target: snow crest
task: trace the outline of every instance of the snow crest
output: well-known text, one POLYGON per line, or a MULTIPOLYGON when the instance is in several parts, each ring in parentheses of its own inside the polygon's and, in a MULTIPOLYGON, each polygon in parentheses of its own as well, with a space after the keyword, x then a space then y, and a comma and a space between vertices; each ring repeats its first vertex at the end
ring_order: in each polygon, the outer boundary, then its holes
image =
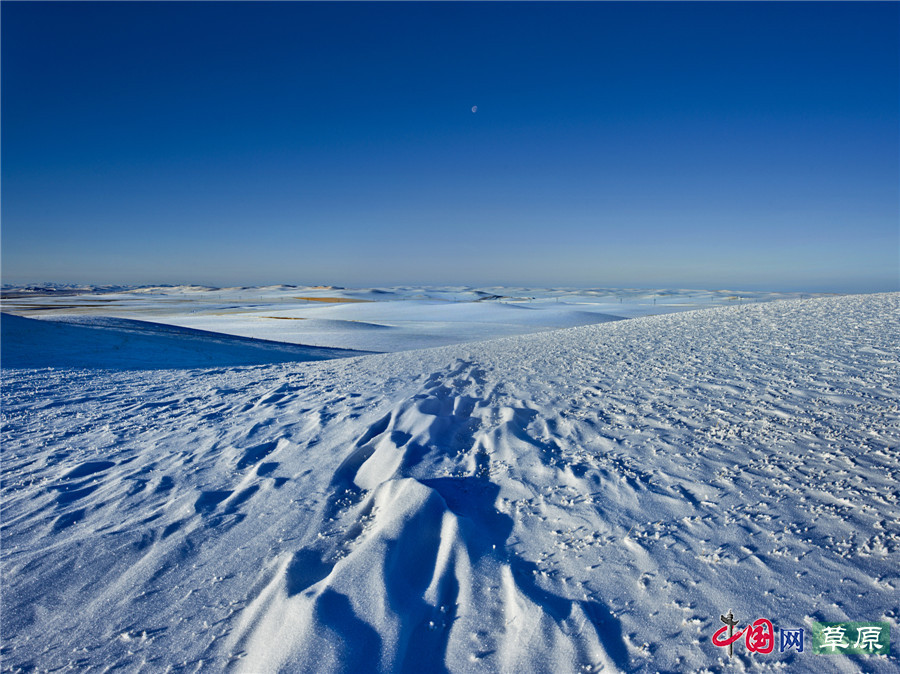
POLYGON ((512 515, 496 507, 502 487, 491 479, 492 462, 540 465, 548 449, 528 434, 527 427, 535 411, 501 406, 477 365, 457 360, 449 369, 431 375, 422 390, 368 427, 336 471, 320 519, 328 525, 313 545, 297 550, 256 600, 236 632, 236 649, 245 651, 241 671, 431 671, 437 663, 470 663, 474 669, 484 659, 504 671, 548 671, 561 659, 575 668, 624 665, 628 658, 618 623, 597 599, 571 599, 540 587, 538 566, 509 552, 506 545, 515 525, 512 515))

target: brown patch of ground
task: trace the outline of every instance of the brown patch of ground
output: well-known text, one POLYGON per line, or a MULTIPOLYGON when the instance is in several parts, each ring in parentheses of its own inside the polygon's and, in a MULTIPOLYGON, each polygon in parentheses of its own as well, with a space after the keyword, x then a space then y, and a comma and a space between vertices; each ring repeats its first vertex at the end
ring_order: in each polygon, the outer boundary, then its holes
POLYGON ((356 303, 371 302, 372 300, 357 299, 353 298, 329 297, 293 297, 295 299, 313 302, 332 303, 356 303))

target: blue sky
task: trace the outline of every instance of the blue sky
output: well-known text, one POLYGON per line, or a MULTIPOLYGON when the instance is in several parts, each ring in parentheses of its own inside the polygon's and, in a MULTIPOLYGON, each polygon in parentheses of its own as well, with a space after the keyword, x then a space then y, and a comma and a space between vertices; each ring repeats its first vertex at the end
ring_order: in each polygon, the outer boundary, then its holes
POLYGON ((240 284, 293 283, 356 285, 431 283, 767 288, 848 291, 900 290, 900 3, 131 3, 2 2, 2 272, 3 282, 170 283, 240 284))

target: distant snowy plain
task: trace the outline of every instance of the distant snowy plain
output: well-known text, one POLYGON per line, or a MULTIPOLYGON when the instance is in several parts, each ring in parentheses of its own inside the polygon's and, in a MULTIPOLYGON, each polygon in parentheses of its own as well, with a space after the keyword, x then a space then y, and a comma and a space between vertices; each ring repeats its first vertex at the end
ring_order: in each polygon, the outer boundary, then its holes
POLYGON ((409 288, 372 291, 279 287, 223 290, 176 288, 65 295, 21 294, 4 301, 2 326, 1 651, 3 671, 64 670, 297 672, 896 671, 900 582, 900 294, 806 298, 693 291, 540 291, 525 289, 409 288), (822 656, 807 650, 752 654, 738 641, 733 656, 710 642, 729 610, 744 626, 761 617, 784 629, 809 628, 813 621, 889 622, 892 642, 890 656, 822 656))

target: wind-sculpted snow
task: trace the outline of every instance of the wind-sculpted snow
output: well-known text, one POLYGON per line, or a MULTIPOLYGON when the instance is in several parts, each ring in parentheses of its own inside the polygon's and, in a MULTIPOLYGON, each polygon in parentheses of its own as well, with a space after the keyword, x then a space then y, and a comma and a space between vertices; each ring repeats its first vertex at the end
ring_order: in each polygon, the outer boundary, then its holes
POLYGON ((111 369, 159 369, 238 366, 329 359, 359 355, 365 352, 266 341, 148 322, 104 317, 86 317, 45 321, 4 314, 0 323, 3 344, 2 363, 6 368, 84 367, 111 369))
POLYGON ((744 625, 761 616, 784 628, 809 627, 810 621, 887 621, 896 636, 900 562, 898 294, 772 303, 643 318, 438 349, 330 361, 223 369, 118 372, 68 369, 5 370, 3 374, 2 489, 3 668, 8 671, 58 668, 201 671, 485 671, 512 672, 781 670, 897 671, 896 647, 890 656, 818 656, 808 651, 751 655, 736 646, 733 659, 709 641, 730 609, 744 625))

